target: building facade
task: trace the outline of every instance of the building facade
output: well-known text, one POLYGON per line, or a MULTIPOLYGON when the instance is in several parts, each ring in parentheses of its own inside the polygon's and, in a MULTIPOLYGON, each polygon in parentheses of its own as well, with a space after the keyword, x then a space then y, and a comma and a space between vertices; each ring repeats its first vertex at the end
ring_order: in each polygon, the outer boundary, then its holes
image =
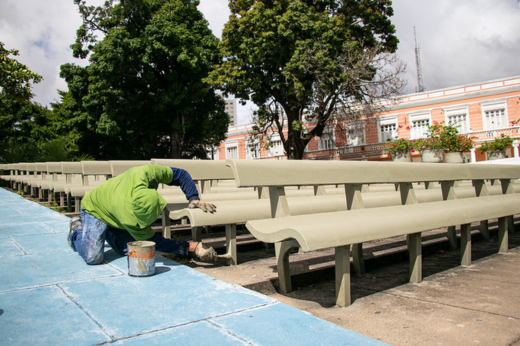
POLYGON ((236 104, 236 99, 225 99, 225 110, 228 115, 229 115, 230 119, 230 126, 235 126, 236 124, 237 113, 236 104))
MULTIPOLYGON (((507 157, 518 157, 518 139, 520 139, 520 75, 502 79, 400 96, 398 101, 379 114, 354 121, 335 119, 328 124, 322 136, 313 138, 306 148, 304 159, 339 160, 392 160, 385 150, 385 144, 398 138, 413 139, 424 138, 429 125, 442 122, 456 124, 460 133, 475 137, 475 148, 465 154, 471 162, 486 160, 485 154, 477 150, 481 143, 505 135, 515 139, 515 143, 507 151, 507 157)), ((251 135, 252 124, 229 126, 228 137, 215 151, 213 157, 220 160, 231 159, 286 159, 283 146, 278 134, 272 134, 268 148, 254 141, 251 135)), ((416 153, 413 157, 413 161, 420 161, 420 154, 416 153)), ((312 123, 306 126, 313 127, 312 123)))

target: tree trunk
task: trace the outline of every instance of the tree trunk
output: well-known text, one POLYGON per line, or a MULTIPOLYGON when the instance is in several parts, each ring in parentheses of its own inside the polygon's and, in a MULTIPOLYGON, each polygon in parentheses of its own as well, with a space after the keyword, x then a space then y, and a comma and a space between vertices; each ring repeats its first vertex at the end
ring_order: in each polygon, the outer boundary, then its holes
POLYGON ((171 129, 170 140, 170 149, 171 147, 170 155, 172 159, 180 159, 181 157, 181 146, 180 135, 175 129, 171 129))
POLYGON ((287 138, 285 149, 289 160, 302 160, 304 155, 305 145, 304 141, 301 137, 301 132, 292 130, 288 135, 288 140, 287 138))

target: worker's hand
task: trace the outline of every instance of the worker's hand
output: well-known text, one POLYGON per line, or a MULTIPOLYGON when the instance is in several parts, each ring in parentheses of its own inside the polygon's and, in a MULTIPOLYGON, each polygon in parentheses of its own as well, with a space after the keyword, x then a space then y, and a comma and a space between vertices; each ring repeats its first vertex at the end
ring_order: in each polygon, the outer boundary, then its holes
POLYGON ((194 254, 199 260, 204 261, 217 261, 218 257, 218 255, 214 248, 206 245, 201 242, 199 242, 196 247, 194 251, 194 254))
POLYGON ((205 212, 209 212, 212 213, 216 212, 216 206, 212 204, 203 202, 199 200, 192 200, 189 204, 189 208, 199 208, 205 212))

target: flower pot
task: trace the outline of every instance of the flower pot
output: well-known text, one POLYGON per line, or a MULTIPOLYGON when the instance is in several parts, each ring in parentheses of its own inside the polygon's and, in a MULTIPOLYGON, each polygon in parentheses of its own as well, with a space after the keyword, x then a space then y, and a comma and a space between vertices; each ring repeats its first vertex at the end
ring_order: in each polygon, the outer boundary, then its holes
POLYGON ((504 150, 498 150, 496 151, 491 151, 487 152, 487 160, 492 160, 503 159, 507 158, 506 151, 504 150))
POLYGON ((437 150, 433 149, 435 150, 426 150, 422 151, 421 156, 421 161, 424 163, 443 163, 442 150, 438 149, 437 150))
POLYGON ((411 162, 411 153, 396 153, 392 155, 392 160, 395 162, 411 162))
POLYGON ((444 156, 444 162, 447 163, 463 163, 465 162, 465 158, 463 153, 461 152, 452 152, 448 153, 445 153, 444 156))

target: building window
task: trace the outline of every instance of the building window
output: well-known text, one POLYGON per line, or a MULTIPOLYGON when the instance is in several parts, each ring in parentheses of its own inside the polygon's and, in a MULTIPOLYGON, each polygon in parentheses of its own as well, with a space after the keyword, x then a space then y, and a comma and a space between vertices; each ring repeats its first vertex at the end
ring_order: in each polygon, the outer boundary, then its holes
POLYGON ((457 129, 459 133, 466 133, 470 131, 470 126, 468 116, 468 109, 467 105, 459 105, 457 106, 448 108, 444 108, 445 120, 446 124, 450 124, 454 125, 457 129))
POLYGON ((397 122, 398 118, 397 115, 392 115, 390 116, 382 116, 378 118, 379 127, 379 131, 378 135, 379 137, 379 142, 388 142, 393 141, 398 138, 398 131, 397 122))
POLYGON ((412 121, 411 137, 412 139, 423 138, 427 136, 427 133, 429 125, 429 120, 423 120, 425 119, 421 120, 418 120, 412 121))
POLYGON ((386 125, 381 125, 380 128, 380 135, 381 141, 379 142, 385 142, 392 141, 397 138, 398 134, 397 133, 397 128, 396 124, 388 124, 386 125))
POLYGON ((239 159, 238 144, 238 140, 235 139, 233 140, 226 141, 225 145, 226 155, 226 159, 239 159))
POLYGON ((464 133, 468 132, 469 128, 467 124, 467 115, 465 114, 460 114, 458 115, 448 116, 448 124, 451 124, 455 126, 459 132, 460 133, 464 133))
POLYGON ((269 148, 269 155, 272 156, 279 156, 284 155, 283 144, 281 140, 273 140, 271 141, 271 145, 269 148))
POLYGON ((487 129, 495 129, 505 127, 507 122, 505 116, 505 110, 503 107, 502 109, 498 109, 486 111, 485 114, 485 125, 487 129))
POLYGON ((495 101, 481 104, 483 114, 484 130, 497 129, 504 128, 508 126, 507 113, 506 106, 506 102, 501 100, 502 101, 495 101))
POLYGON ((347 125, 346 128, 346 142, 348 146, 353 146, 365 144, 365 133, 364 122, 362 121, 356 121, 356 123, 351 125, 347 125))
POLYGON ((227 147, 226 150, 226 158, 229 159, 238 159, 238 147, 236 146, 232 146, 234 147, 227 147))
POLYGON ((260 146, 257 140, 249 139, 247 140, 246 141, 246 159, 255 159, 260 158, 260 146))
POLYGON ((422 112, 411 113, 409 114, 410 122, 412 126, 410 133, 411 140, 412 139, 424 138, 427 136, 427 132, 430 125, 430 121, 431 115, 430 111, 420 111, 422 112))
POLYGON ((318 149, 321 150, 327 150, 334 149, 334 127, 331 125, 326 125, 323 131, 322 136, 318 136, 318 149))

